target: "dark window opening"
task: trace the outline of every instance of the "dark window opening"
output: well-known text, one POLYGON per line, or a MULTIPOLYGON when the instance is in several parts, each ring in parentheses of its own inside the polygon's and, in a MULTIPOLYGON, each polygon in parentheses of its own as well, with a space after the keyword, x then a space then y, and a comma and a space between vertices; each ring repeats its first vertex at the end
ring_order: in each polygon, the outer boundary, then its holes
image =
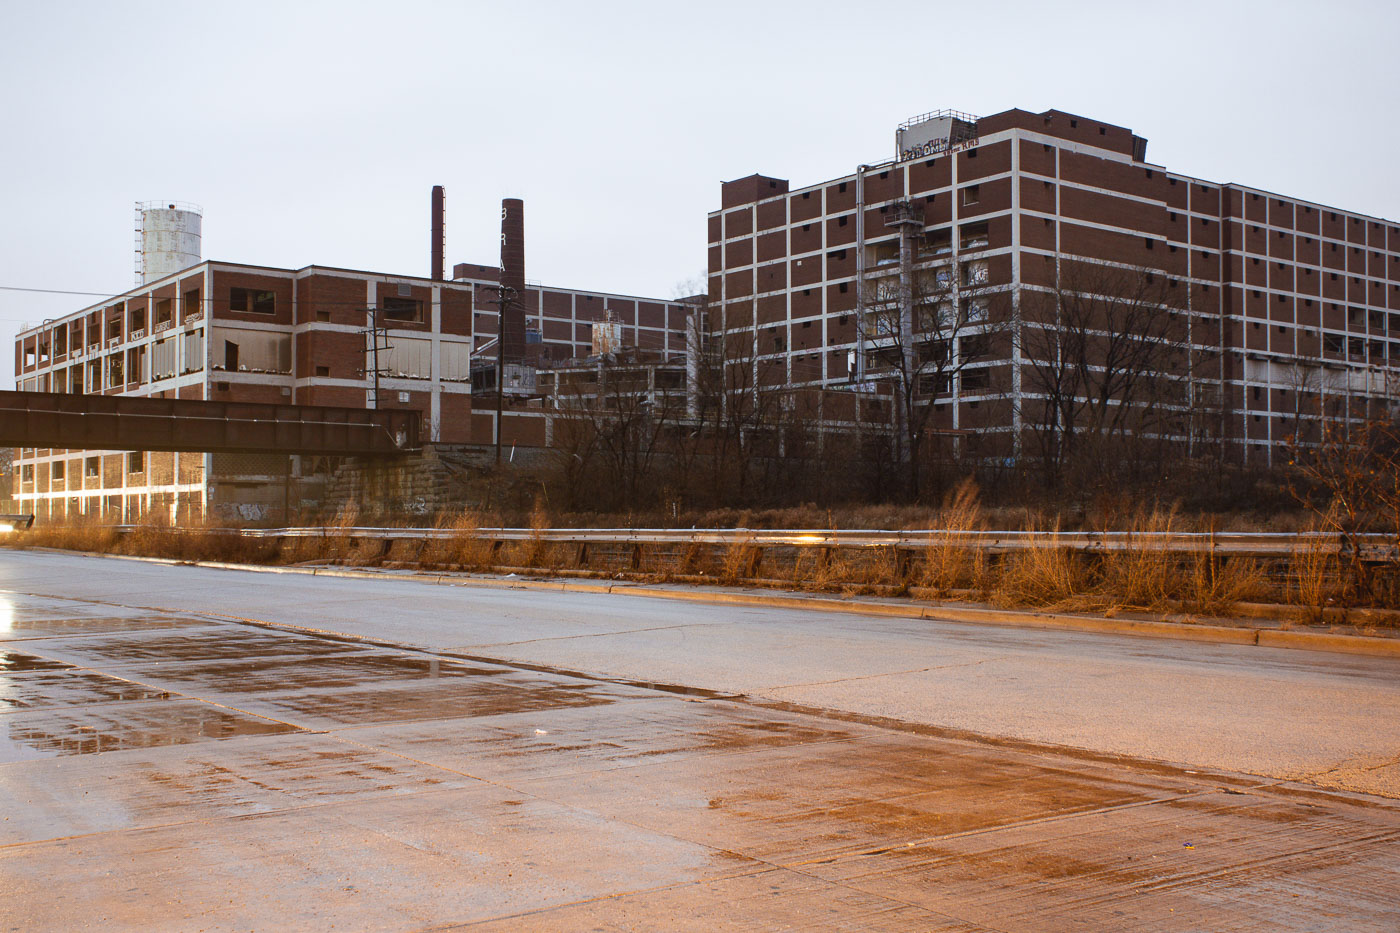
POLYGON ((319 377, 330 377, 330 367, 319 365, 315 367, 315 375, 319 377))
POLYGON ((274 314, 276 309, 275 293, 273 291, 234 287, 230 289, 229 311, 245 313, 274 314))
POLYGON ((380 311, 386 319, 399 322, 420 322, 422 312, 422 302, 417 299, 393 296, 381 299, 380 306, 380 311))

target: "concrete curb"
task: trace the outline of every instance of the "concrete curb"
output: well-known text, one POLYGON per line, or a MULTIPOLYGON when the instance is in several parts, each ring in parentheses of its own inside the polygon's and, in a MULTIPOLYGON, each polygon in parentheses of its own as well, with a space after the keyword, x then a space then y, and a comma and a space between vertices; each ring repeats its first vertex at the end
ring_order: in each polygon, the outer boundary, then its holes
POLYGON ((911 603, 867 602, 818 596, 697 590, 685 591, 632 583, 602 583, 471 577, 440 573, 370 571, 336 568, 257 565, 83 552, 60 551, 96 557, 212 569, 386 581, 406 581, 433 585, 521 589, 634 596, 695 602, 895 617, 938 621, 1159 638, 1400 658, 1400 639, 1327 633, 1199 624, 951 606, 922 606, 911 603))

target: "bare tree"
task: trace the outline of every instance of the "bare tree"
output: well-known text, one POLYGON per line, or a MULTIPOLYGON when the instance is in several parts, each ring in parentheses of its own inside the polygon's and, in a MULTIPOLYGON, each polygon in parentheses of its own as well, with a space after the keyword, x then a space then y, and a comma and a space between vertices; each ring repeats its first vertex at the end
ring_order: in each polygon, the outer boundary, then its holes
POLYGON ((554 370, 555 446, 570 496, 577 504, 588 498, 590 506, 607 508, 649 506, 663 484, 659 481, 671 450, 670 441, 685 410, 683 366, 635 351, 604 356, 584 364, 554 370))
MULTIPOLYGON (((863 283, 861 329, 866 351, 866 378, 888 383, 892 389, 894 458, 909 498, 917 499, 921 492, 921 461, 935 406, 940 399, 955 405, 962 394, 988 395, 993 392, 990 362, 1010 356, 1011 342, 1002 338, 1010 329, 1008 293, 990 286, 985 262, 940 246, 922 234, 913 235, 903 231, 895 253, 863 283)), ((901 212, 910 208, 897 202, 892 226, 904 224, 901 212)), ((985 237, 962 244, 965 249, 986 246, 985 237)))
POLYGON ((1025 368, 1023 411, 1037 438, 1049 488, 1059 488, 1071 463, 1100 475, 1117 469, 1150 441, 1171 441, 1188 433, 1190 369, 1189 328, 1183 288, 1161 271, 1081 261, 1063 264, 1056 283, 1047 290, 1026 292, 1019 337, 1025 368))
POLYGON ((1400 423, 1376 420, 1353 424, 1346 419, 1323 419, 1315 442, 1301 442, 1295 438, 1289 442, 1290 463, 1295 471, 1290 489, 1299 502, 1314 511, 1322 527, 1337 534, 1349 572, 1350 596, 1393 606, 1398 595, 1400 560, 1400 423), (1379 550, 1367 547, 1363 535, 1369 532, 1385 533, 1388 546, 1379 550))

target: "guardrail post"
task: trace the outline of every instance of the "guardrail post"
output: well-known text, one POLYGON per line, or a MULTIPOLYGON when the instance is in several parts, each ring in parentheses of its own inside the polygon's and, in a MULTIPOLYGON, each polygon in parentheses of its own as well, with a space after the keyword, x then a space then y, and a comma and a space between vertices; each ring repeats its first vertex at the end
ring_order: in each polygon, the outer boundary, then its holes
POLYGON ((762 562, 763 552, 763 548, 758 546, 751 546, 749 552, 748 559, 746 565, 745 576, 750 579, 756 578, 762 562))
POLYGON ((576 551, 575 564, 577 568, 582 569, 587 567, 589 559, 589 549, 587 541, 583 541, 578 543, 576 551))
POLYGON ((912 560, 910 549, 894 546, 895 557, 896 577, 899 582, 907 581, 909 577, 912 560))
POLYGON ((631 568, 636 571, 641 567, 642 559, 642 549, 643 545, 639 542, 633 544, 631 556, 631 568))

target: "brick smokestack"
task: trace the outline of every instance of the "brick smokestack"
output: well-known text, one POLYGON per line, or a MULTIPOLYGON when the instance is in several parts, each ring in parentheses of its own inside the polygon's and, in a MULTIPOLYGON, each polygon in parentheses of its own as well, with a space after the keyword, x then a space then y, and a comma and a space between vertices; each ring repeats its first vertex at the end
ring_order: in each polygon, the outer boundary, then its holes
POLYGON ((514 291, 508 294, 509 300, 502 309, 500 339, 501 359, 503 363, 523 363, 526 355, 525 318, 524 310, 525 286, 523 228, 523 201, 519 199, 503 199, 501 219, 501 284, 514 291))
POLYGON ((445 189, 441 185, 432 187, 431 198, 431 278, 436 281, 444 280, 445 228, 444 212, 445 206, 445 189))

